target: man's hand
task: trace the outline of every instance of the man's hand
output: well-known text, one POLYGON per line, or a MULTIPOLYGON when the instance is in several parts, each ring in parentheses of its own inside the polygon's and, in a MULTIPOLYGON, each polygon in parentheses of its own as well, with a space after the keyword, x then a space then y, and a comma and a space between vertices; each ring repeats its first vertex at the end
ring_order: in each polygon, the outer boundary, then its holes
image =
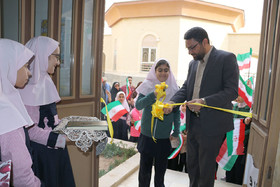
POLYGON ((192 100, 187 102, 187 105, 190 111, 191 110, 193 112, 199 112, 202 107, 197 105, 193 105, 190 103, 198 103, 202 104, 205 102, 201 99, 194 99, 192 100))
POLYGON ((174 106, 168 105, 169 104, 174 104, 174 102, 172 101, 168 101, 170 102, 166 103, 168 107, 163 108, 164 114, 168 114, 172 112, 174 106))

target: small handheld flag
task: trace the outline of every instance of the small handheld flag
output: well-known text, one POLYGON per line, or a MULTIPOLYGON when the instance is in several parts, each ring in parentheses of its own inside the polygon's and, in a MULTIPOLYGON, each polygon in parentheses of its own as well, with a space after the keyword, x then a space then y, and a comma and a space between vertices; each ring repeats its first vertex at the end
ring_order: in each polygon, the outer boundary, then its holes
POLYGON ((240 75, 239 78, 239 83, 238 94, 243 98, 245 103, 251 108, 252 107, 252 103, 253 97, 252 98, 253 93, 253 89, 250 88, 246 83, 240 75))
MULTIPOLYGON (((129 112, 124 108, 120 102, 121 101, 115 101, 113 102, 112 102, 107 105, 108 111, 108 113, 110 117, 111 120, 112 118, 112 121, 116 121, 115 122, 119 120, 119 118, 123 116, 125 114, 129 112)), ((106 114, 106 108, 104 107, 101 111, 105 116, 106 114)))
POLYGON ((252 48, 250 48, 250 52, 242 54, 238 54, 237 56, 237 60, 239 68, 239 70, 248 69, 249 69, 251 64, 252 48))
POLYGON ((177 157, 177 156, 180 152, 182 148, 183 144, 184 143, 182 134, 179 134, 179 139, 180 143, 178 147, 174 150, 168 158, 169 159, 173 159, 177 157))
POLYGON ((132 93, 129 82, 128 78, 126 78, 126 96, 127 94, 126 99, 128 100, 132 93))
POLYGON ((137 131, 141 132, 141 120, 137 121, 135 121, 134 126, 137 131))

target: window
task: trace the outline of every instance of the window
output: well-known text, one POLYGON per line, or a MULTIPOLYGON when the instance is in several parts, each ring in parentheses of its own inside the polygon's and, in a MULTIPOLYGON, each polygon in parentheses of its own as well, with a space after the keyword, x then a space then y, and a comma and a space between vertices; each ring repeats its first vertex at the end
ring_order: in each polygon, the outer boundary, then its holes
POLYGON ((151 67, 153 64, 153 63, 156 59, 156 48, 149 48, 145 47, 147 48, 142 48, 142 59, 141 70, 144 71, 149 71, 151 67))
POLYGON ((48 0, 35 0, 35 14, 34 19, 35 17, 34 35, 36 36, 40 36, 40 35, 44 36, 48 36, 48 0))
POLYGON ((21 28, 19 20, 21 20, 22 19, 18 17, 21 15, 19 11, 20 10, 19 6, 21 1, 1 0, 3 1, 0 0, 0 16, 1 22, 0 20, 1 26, 1 35, 0 37, 3 38, 10 39, 16 41, 20 41, 20 38, 21 28))
POLYGON ((82 70, 81 74, 82 78, 82 95, 92 95, 93 93, 92 85, 93 77, 94 56, 93 55, 93 27, 93 15, 94 5, 93 0, 85 0, 84 12, 83 29, 83 46, 82 51, 83 49, 82 58, 82 64, 81 66, 82 70))
MULTIPOLYGON (((274 55, 274 50, 271 50, 267 52, 266 65, 267 66, 264 71, 265 75, 264 84, 263 82, 264 85, 262 89, 262 99, 265 105, 265 109, 263 113, 262 111, 261 118, 266 121, 268 116, 269 107, 271 104, 269 101, 272 92, 271 88, 273 79, 272 81, 272 72, 274 71, 273 66, 274 68, 274 59, 275 53, 274 55)), ((279 30, 278 26, 277 28, 278 18, 279 18, 275 12, 275 17, 273 16, 271 16, 271 26, 269 30, 270 31, 269 36, 272 37, 268 39, 270 39, 269 44, 273 47, 270 49, 274 49, 275 47, 275 43, 277 32, 277 30, 279 30)), ((279 5, 279 1, 275 1, 276 5, 275 7, 277 13, 278 11, 279 5)))
POLYGON ((142 54, 141 67, 141 71, 149 71, 151 67, 156 59, 157 51, 157 43, 156 38, 152 35, 148 35, 144 37, 142 44, 142 54))
POLYGON ((60 49, 61 57, 59 85, 59 90, 60 96, 64 97, 67 96, 73 96, 73 72, 74 60, 74 56, 72 48, 73 47, 72 42, 72 24, 73 10, 72 12, 73 5, 73 1, 71 0, 64 0, 62 1, 61 22, 60 49))

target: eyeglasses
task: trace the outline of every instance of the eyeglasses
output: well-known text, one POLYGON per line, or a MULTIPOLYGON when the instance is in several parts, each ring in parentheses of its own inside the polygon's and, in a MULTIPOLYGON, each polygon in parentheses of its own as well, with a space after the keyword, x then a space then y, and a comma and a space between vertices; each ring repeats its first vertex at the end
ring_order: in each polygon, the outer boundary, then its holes
POLYGON ((200 42, 197 43, 193 46, 188 48, 186 48, 190 51, 194 50, 199 43, 200 42))
POLYGON ((58 61, 62 60, 61 59, 61 58, 60 54, 50 54, 54 56, 55 56, 58 61))

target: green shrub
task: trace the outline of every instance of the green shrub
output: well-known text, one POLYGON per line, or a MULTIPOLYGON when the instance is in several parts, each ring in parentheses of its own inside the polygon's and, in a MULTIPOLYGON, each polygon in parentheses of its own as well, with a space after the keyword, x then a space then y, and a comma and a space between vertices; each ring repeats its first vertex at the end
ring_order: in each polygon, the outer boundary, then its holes
POLYGON ((103 169, 101 170, 99 170, 99 178, 106 174, 107 172, 103 169))
POLYGON ((103 170, 100 170, 99 173, 99 177, 103 176, 104 175, 128 159, 132 156, 138 152, 133 149, 135 148, 127 148, 127 145, 121 142, 117 144, 113 143, 111 144, 107 144, 105 149, 104 150, 101 154, 103 157, 107 158, 111 158, 115 156, 119 156, 120 158, 121 159, 117 159, 112 163, 111 163, 107 171, 103 170))

